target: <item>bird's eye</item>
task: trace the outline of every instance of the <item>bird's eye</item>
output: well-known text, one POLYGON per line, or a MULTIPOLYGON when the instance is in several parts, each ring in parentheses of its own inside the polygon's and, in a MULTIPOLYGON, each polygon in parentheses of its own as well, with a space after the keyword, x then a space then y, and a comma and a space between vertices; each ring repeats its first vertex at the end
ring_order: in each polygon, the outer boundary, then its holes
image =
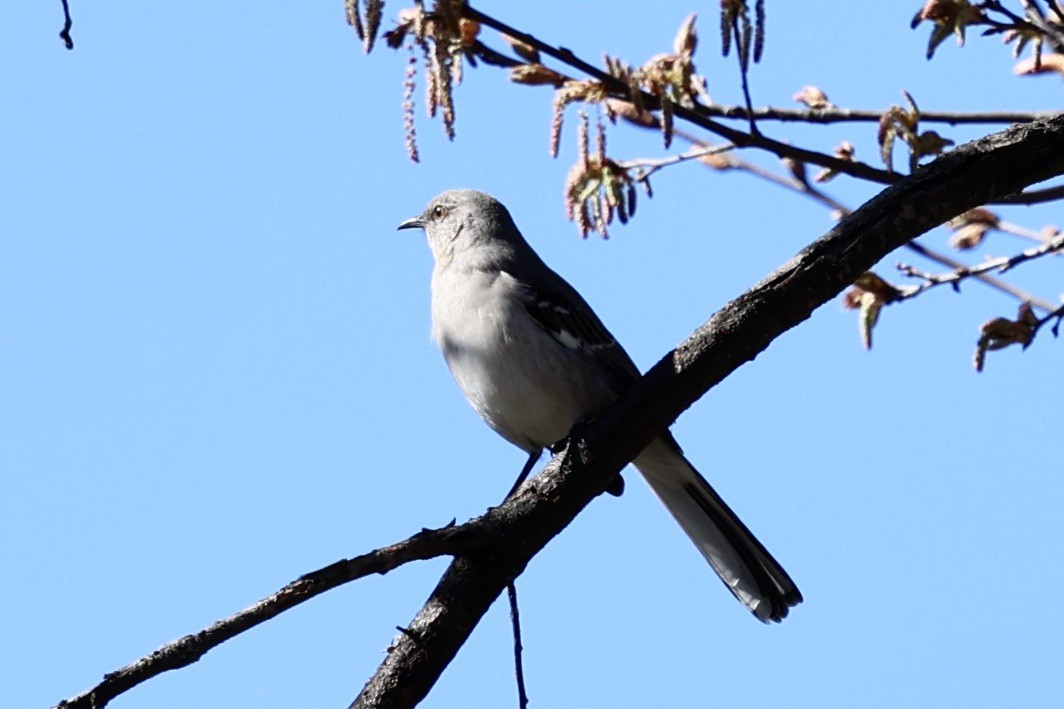
POLYGON ((441 205, 438 205, 433 208, 432 213, 433 217, 438 220, 443 218, 448 212, 447 208, 441 205))

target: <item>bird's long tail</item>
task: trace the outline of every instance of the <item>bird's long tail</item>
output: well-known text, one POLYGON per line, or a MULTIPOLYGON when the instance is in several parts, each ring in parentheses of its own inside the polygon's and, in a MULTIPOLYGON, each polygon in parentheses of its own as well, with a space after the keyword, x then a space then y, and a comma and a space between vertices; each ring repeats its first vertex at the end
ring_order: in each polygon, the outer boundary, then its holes
POLYGON ((733 594, 760 620, 778 622, 787 616, 790 608, 802 602, 802 595, 787 573, 699 473, 691 466, 669 435, 655 440, 633 462, 653 490, 733 594))

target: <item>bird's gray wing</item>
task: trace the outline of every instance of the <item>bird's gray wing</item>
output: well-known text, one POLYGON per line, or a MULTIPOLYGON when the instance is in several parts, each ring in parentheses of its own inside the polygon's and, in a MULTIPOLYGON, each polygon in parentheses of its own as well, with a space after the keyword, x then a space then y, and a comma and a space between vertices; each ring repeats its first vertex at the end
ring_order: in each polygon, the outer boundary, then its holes
POLYGON ((614 390, 619 394, 641 377, 639 370, 625 350, 614 338, 584 299, 559 276, 551 283, 541 281, 521 283, 517 294, 531 319, 565 348, 578 351, 603 371, 614 390))

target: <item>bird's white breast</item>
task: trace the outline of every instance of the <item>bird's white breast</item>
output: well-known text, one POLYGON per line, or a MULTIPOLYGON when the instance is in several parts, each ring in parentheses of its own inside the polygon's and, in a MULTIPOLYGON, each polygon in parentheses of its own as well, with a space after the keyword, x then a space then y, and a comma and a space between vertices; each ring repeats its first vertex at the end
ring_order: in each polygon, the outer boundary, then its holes
POLYGON ((480 270, 459 271, 453 268, 434 270, 432 285, 432 310, 433 334, 458 385, 473 407, 489 425, 510 442, 528 451, 538 450, 565 437, 573 424, 595 413, 613 397, 596 383, 600 380, 590 371, 582 371, 587 365, 578 355, 561 347, 555 339, 531 320, 517 296, 514 279, 505 272, 490 273, 480 270))

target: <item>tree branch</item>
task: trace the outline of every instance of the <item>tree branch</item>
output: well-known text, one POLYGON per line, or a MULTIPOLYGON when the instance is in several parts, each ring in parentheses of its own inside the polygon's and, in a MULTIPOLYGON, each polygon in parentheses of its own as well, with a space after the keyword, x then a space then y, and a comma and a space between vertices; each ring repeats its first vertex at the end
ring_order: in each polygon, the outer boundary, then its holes
POLYGON ((1050 188, 1030 191, 1025 191, 1018 194, 1007 196, 994 201, 995 204, 1028 205, 1058 200, 1064 198, 1064 184, 1050 188))
POLYGON ((643 158, 618 162, 618 166, 626 170, 634 170, 638 173, 635 179, 642 181, 647 179, 656 172, 667 167, 684 162, 700 159, 732 151, 736 146, 729 144, 722 144, 709 146, 696 142, 696 144, 702 146, 686 152, 661 158, 643 158))
MULTIPOLYGON (((886 110, 831 107, 818 109, 794 109, 769 107, 755 108, 752 114, 756 121, 798 122, 816 124, 830 124, 848 122, 867 122, 878 123, 886 110)), ((1024 112, 1019 111, 947 112, 920 110, 920 123, 943 123, 951 125, 974 124, 1007 124, 1028 122, 1047 119, 1057 112, 1051 111, 1024 112)), ((747 121, 749 114, 744 106, 715 105, 699 106, 699 111, 707 116, 747 121)))
POLYGON ((1064 31, 1058 26, 1046 21, 1046 19, 1040 7, 1032 0, 1019 0, 1020 4, 1024 7, 1028 22, 1042 32, 1050 42, 1055 51, 1064 46, 1064 31))
MULTIPOLYGON (((677 104, 672 107, 676 116, 726 139, 741 148, 755 148, 767 151, 778 156, 830 168, 836 171, 880 184, 892 184, 900 179, 901 175, 873 167, 862 162, 842 160, 833 156, 794 146, 764 136, 734 129, 712 120, 701 113, 701 107, 690 108, 677 104)), ((632 100, 633 89, 628 84, 579 58, 572 51, 565 48, 555 47, 465 4, 460 8, 463 17, 483 24, 522 42, 591 77, 602 84, 613 97, 627 101, 632 100)), ((646 110, 653 110, 660 106, 659 98, 645 91, 637 91, 639 98, 646 110)))
MULTIPOLYGON (((1056 306, 1052 303, 1042 298, 1033 295, 1007 282, 982 272, 970 274, 979 281, 991 287, 1013 296, 1019 301, 1029 303, 1033 306, 1046 311, 1053 311, 1056 306)), ((969 269, 968 265, 944 255, 926 247, 914 240, 905 246, 909 249, 928 259, 951 268, 956 272, 963 272, 969 269)))
MULTIPOLYGON (((919 285, 900 289, 900 294, 895 302, 911 298, 934 287, 948 283, 956 287, 963 280, 993 271, 1003 273, 1025 262, 1039 258, 1052 253, 1059 253, 1064 247, 1064 233, 1042 244, 1014 255, 990 260, 975 266, 964 266, 944 274, 932 274, 921 271, 907 264, 897 263, 898 270, 905 275, 926 281, 919 285)), ((1051 304, 1038 304, 1044 309, 1053 313, 1058 307, 1051 304)))
POLYGON ((94 687, 72 698, 59 702, 55 709, 100 709, 120 694, 164 672, 191 665, 212 649, 232 638, 314 597, 348 582, 374 574, 384 574, 409 562, 428 559, 483 547, 491 540, 495 523, 490 513, 462 525, 422 531, 405 540, 350 559, 344 559, 305 575, 255 604, 194 634, 187 635, 168 644, 131 664, 105 675, 103 680, 94 687))
POLYGON ((68 0, 61 0, 64 13, 64 25, 58 36, 63 40, 65 48, 73 51, 74 45, 71 34, 72 24, 72 20, 68 4, 68 0))
POLYGON ((574 438, 564 455, 558 456, 502 508, 506 521, 490 551, 462 554, 456 558, 406 632, 396 639, 380 667, 353 703, 353 707, 411 707, 424 698, 492 602, 540 549, 566 526, 661 430, 717 383, 762 352, 777 337, 809 317, 815 308, 830 300, 891 251, 962 212, 1064 172, 1064 115, 1050 120, 1019 126, 960 147, 880 193, 743 295, 730 302, 574 438))
MULTIPOLYGON (((857 178, 885 185, 893 184, 903 177, 897 173, 880 169, 859 161, 843 160, 831 155, 798 147, 771 139, 758 132, 742 132, 710 119, 716 117, 753 121, 764 119, 827 124, 846 121, 879 122, 884 111, 833 108, 797 110, 780 109, 770 107, 752 110, 737 106, 704 106, 685 107, 677 104, 672 108, 675 115, 693 124, 724 138, 739 148, 755 148, 767 151, 779 157, 821 166, 857 178)), ((460 8, 463 16, 511 37, 597 80, 617 99, 631 102, 633 89, 628 84, 576 56, 570 49, 551 45, 509 25, 466 4, 460 8)), ((920 121, 939 122, 953 125, 1047 120, 1060 112, 1019 112, 997 111, 972 113, 920 111, 920 121)), ((1064 198, 1064 186, 1025 194, 1012 195, 992 203, 1031 204, 1064 198)), ((475 46, 476 52, 490 64, 512 67, 523 63, 507 57, 478 41, 475 46)), ((657 96, 639 90, 639 98, 646 110, 655 110, 661 105, 657 96)))

